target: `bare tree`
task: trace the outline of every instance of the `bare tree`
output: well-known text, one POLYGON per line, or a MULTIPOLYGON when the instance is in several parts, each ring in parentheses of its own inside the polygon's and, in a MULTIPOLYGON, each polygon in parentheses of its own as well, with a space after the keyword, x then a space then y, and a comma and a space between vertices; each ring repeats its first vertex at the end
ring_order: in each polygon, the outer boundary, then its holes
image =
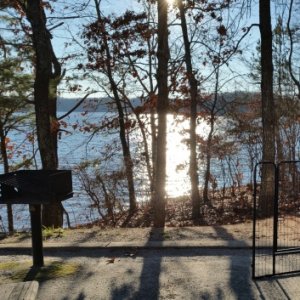
POLYGON ((100 7, 101 1, 99 0, 94 0, 97 17, 97 21, 90 24, 84 34, 85 39, 89 41, 91 37, 95 38, 90 42, 93 43, 96 41, 96 46, 93 44, 88 50, 91 69, 102 69, 108 79, 110 91, 112 92, 112 97, 117 108, 119 128, 119 135, 122 147, 123 156, 128 187, 129 197, 130 211, 134 212, 136 208, 136 199, 134 182, 133 171, 133 162, 131 157, 131 153, 128 140, 127 139, 125 119, 125 115, 122 100, 122 90, 121 92, 118 86, 118 82, 114 78, 114 69, 113 67, 115 63, 111 40, 109 33, 108 26, 110 22, 109 18, 104 17, 100 7), (99 51, 101 55, 99 55, 93 53, 99 51), (101 49, 95 51, 96 47, 101 49), (97 64, 97 68, 93 66, 97 64))
POLYGON ((287 29, 290 42, 290 49, 288 61, 289 71, 291 77, 298 90, 298 97, 300 100, 300 80, 297 79, 295 73, 295 72, 293 69, 292 62, 294 51, 294 44, 293 31, 291 28, 291 22, 292 14, 293 10, 294 0, 290 0, 287 24, 287 29))
MULTIPOLYGON (((57 86, 61 78, 61 66, 54 52, 51 40, 52 36, 46 25, 47 21, 44 9, 43 1, 37 0, 33 0, 23 1, 17 1, 24 12, 31 26, 31 35, 35 57, 35 71, 34 94, 34 101, 38 142, 43 169, 50 170, 54 170, 58 167, 57 144, 57 135, 59 128, 59 124, 56 116, 57 86)), ((63 224, 63 209, 61 203, 54 203, 43 206, 43 225, 48 226, 61 227, 63 224)))
MULTIPOLYGON (((273 72, 272 49, 272 37, 271 14, 270 0, 259 0, 259 7, 260 32, 261 36, 261 90, 262 112, 262 118, 263 134, 262 139, 263 147, 262 160, 265 162, 275 162, 275 130, 276 124, 275 117, 275 106, 273 96, 273 72)), ((262 175, 262 188, 260 202, 262 213, 265 217, 272 212, 274 191, 274 170, 267 165, 264 165, 262 175)))
POLYGON ((168 5, 166 0, 158 0, 157 4, 158 14, 158 48, 157 52, 158 64, 157 74, 158 90, 157 108, 158 120, 156 163, 156 171, 153 202, 154 210, 154 227, 164 227, 165 223, 165 213, 166 195, 165 191, 166 175, 166 145, 167 123, 167 115, 169 98, 168 79, 168 66, 169 56, 168 33, 168 5))
POLYGON ((200 217, 200 196, 198 188, 199 182, 198 174, 197 151, 196 134, 197 118, 197 109, 198 87, 198 82, 195 76, 195 73, 192 66, 192 58, 189 38, 185 13, 185 8, 182 0, 178 0, 177 3, 180 14, 181 26, 184 43, 185 55, 184 57, 187 71, 187 75, 189 83, 190 91, 189 90, 190 96, 190 132, 189 130, 190 138, 190 157, 189 168, 191 187, 192 213, 192 217, 195 222, 199 221, 200 217))

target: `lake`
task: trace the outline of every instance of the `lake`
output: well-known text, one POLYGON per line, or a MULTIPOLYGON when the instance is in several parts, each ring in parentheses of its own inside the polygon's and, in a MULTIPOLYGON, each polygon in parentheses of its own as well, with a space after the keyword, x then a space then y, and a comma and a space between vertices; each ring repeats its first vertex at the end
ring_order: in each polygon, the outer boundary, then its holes
MULTIPOLYGON (((73 170, 77 165, 86 160, 96 159, 109 154, 110 150, 113 158, 98 167, 108 172, 120 168, 122 161, 122 155, 117 130, 103 130, 93 134, 90 132, 78 130, 90 124, 100 124, 103 120, 107 120, 112 116, 111 113, 98 112, 85 114, 78 112, 74 112, 64 120, 66 125, 59 141, 59 155, 60 169, 69 169, 73 170), (114 145, 110 148, 108 145, 114 145)), ((182 116, 178 116, 168 115, 167 159, 167 177, 166 192, 169 197, 175 197, 189 193, 190 187, 188 173, 189 151, 186 141, 188 138, 189 121, 182 116)), ((97 211, 91 207, 91 201, 85 192, 81 187, 78 177, 73 173, 73 183, 74 197, 63 202, 63 204, 70 217, 71 225, 73 226, 93 221, 99 218, 97 211)), ((144 164, 138 164, 134 171, 136 183, 137 196, 139 201, 145 200, 147 196, 148 183, 145 167, 140 167, 144 164)), ((30 221, 29 219, 28 208, 22 205, 14 205, 15 224, 15 228, 20 229, 28 229, 30 221)), ((133 158, 138 157, 134 154, 143 152, 141 145, 141 136, 138 129, 132 133, 130 140, 133 158)), ((206 138, 209 130, 208 124, 204 121, 198 125, 197 132, 202 138, 206 138)), ((0 204, 0 215, 2 219, 0 225, 7 229, 6 207, 0 204)), ((15 133, 10 137, 11 140, 20 142, 24 137, 19 133, 15 133)), ((199 177, 203 179, 203 163, 200 162, 199 177)), ((26 144, 22 151, 32 151, 32 146, 26 144)), ((215 172, 224 172, 224 170, 217 170, 217 162, 215 162, 215 172)), ((226 180, 224 175, 218 174, 226 180)), ((247 181, 250 178, 243 178, 247 181)))

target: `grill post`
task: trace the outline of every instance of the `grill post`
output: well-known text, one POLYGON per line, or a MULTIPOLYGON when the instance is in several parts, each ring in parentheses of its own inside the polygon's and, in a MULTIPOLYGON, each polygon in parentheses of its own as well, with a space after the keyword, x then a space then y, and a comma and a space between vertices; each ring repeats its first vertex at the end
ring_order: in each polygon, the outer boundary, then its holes
POLYGON ((31 218, 32 240, 32 247, 33 263, 33 267, 40 267, 44 266, 43 249, 42 233, 41 212, 41 205, 37 204, 35 205, 29 205, 30 214, 31 218))

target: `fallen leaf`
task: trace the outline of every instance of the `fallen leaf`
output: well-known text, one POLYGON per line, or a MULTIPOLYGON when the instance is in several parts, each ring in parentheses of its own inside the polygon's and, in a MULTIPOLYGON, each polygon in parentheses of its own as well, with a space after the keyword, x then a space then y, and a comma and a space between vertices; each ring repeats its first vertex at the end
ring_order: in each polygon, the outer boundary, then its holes
POLYGON ((130 252, 127 252, 123 255, 127 256, 132 257, 132 258, 136 256, 138 251, 136 250, 138 249, 134 249, 134 250, 130 252))
POLYGON ((114 263, 116 258, 114 257, 111 258, 106 261, 108 265, 109 264, 113 264, 114 263))

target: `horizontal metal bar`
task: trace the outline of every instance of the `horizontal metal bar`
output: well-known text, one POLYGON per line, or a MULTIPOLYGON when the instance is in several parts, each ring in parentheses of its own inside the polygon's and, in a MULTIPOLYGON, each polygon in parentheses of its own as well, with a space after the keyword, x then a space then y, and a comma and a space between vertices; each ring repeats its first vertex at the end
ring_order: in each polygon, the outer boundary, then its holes
POLYGON ((276 275, 272 274, 267 274, 263 275, 255 276, 252 278, 256 280, 263 279, 273 277, 277 275, 276 273, 276 275))
POLYGON ((266 279, 268 278, 280 276, 291 275, 296 274, 294 275, 300 274, 300 271, 298 270, 294 271, 280 272, 275 274, 271 274, 263 275, 255 276, 253 279, 257 280, 262 279, 266 279))
POLYGON ((276 250, 275 255, 282 255, 295 254, 300 253, 300 249, 299 247, 295 247, 293 248, 289 248, 277 249, 277 252, 276 250))

